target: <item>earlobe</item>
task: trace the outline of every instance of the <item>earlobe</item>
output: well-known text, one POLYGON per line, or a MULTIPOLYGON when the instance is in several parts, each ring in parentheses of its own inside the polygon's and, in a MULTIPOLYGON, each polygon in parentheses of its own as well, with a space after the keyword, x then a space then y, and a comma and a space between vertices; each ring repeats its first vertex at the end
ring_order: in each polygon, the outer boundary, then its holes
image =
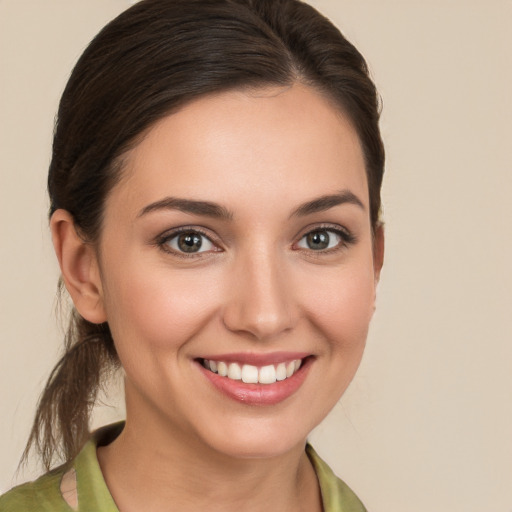
POLYGON ((97 324, 107 321, 104 308, 101 278, 95 249, 93 245, 84 241, 77 233, 72 215, 65 210, 59 209, 53 213, 50 223, 54 248, 58 259, 63 279, 66 287, 78 312, 88 321, 97 324))

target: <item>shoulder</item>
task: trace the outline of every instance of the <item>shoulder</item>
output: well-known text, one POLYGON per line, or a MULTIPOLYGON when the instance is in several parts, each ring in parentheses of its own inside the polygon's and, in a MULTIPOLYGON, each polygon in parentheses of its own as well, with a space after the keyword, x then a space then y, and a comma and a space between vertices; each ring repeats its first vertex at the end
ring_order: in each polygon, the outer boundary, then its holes
POLYGON ((72 512, 80 507, 97 512, 118 512, 113 500, 104 481, 96 454, 97 445, 106 444, 116 437, 125 425, 121 422, 102 428, 93 433, 90 440, 86 443, 75 459, 66 466, 62 466, 53 470, 34 481, 17 486, 0 497, 0 512, 72 512), (75 502, 80 495, 79 503, 75 502))
POLYGON ((365 507, 353 491, 349 488, 347 484, 337 477, 331 469, 319 456, 309 444, 306 447, 306 451, 314 467, 319 483, 325 512, 367 512, 365 507))
POLYGON ((63 474, 63 470, 59 468, 33 481, 15 487, 0 497, 0 512, 57 512, 70 510, 65 504, 62 499, 59 490, 60 482, 63 474))

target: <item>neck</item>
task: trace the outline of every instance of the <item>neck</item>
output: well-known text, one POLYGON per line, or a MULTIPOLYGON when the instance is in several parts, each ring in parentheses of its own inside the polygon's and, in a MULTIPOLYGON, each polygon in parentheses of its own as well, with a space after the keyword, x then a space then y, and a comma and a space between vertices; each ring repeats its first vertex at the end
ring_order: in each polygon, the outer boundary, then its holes
POLYGON ((234 458, 218 452, 196 440, 188 438, 183 432, 173 430, 163 421, 138 421, 127 414, 126 426, 118 438, 109 445, 98 449, 98 459, 108 487, 120 511, 127 512, 146 510, 165 512, 169 510, 194 511, 205 509, 214 512, 259 512, 271 509, 286 511, 322 511, 321 500, 316 476, 304 449, 304 443, 284 454, 269 458, 234 458))

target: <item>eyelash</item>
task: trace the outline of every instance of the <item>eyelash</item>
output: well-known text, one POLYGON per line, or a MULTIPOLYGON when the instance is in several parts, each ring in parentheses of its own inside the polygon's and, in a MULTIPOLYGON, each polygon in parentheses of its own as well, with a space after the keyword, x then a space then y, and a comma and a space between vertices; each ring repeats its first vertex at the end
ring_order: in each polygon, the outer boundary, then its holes
MULTIPOLYGON (((190 227, 184 226, 163 234, 158 237, 155 244, 163 251, 178 257, 187 259, 200 257, 206 253, 217 252, 223 252, 207 233, 198 227, 190 227), (186 253, 170 247, 168 243, 178 238, 182 234, 198 235, 206 240, 217 249, 212 250, 186 253)), ((304 251, 318 257, 322 255, 334 253, 356 243, 357 241, 356 237, 347 230, 338 226, 326 225, 319 225, 307 231, 294 243, 294 247, 308 236, 317 233, 325 232, 330 234, 334 233, 340 240, 336 246, 331 248, 316 250, 309 248, 297 248, 296 250, 304 251)))

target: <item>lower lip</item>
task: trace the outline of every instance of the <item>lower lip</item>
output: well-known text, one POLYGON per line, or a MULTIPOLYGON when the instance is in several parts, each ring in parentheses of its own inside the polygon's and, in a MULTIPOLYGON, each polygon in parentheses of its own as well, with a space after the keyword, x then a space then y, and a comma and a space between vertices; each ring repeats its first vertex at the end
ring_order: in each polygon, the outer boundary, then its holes
POLYGON ((222 393, 232 399, 248 405, 274 405, 283 401, 295 393, 303 383, 307 375, 312 363, 312 358, 306 358, 303 362, 299 370, 290 377, 282 381, 277 381, 272 384, 247 384, 240 380, 235 380, 220 376, 217 374, 206 369, 198 361, 197 364, 207 379, 222 393))

